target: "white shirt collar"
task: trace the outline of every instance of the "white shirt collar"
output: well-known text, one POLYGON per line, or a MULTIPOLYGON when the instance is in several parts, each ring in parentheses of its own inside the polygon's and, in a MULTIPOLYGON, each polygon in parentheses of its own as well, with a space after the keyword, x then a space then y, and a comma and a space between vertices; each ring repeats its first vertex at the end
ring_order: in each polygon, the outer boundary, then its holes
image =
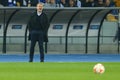
POLYGON ((39 17, 42 13, 43 12, 37 12, 37 14, 39 17))

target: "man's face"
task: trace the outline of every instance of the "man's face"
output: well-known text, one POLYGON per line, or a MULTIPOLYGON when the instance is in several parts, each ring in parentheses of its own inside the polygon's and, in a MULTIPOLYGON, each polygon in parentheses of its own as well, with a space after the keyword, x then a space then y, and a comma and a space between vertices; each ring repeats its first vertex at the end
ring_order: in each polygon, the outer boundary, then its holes
POLYGON ((61 2, 65 3, 65 0, 61 0, 61 2))
POLYGON ((41 4, 37 4, 37 10, 38 12, 42 12, 43 8, 43 5, 41 4))

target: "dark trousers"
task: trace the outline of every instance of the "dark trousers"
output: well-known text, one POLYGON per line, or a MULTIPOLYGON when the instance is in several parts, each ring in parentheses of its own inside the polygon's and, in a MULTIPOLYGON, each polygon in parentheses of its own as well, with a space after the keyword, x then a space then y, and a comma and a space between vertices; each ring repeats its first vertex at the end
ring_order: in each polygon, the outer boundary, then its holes
POLYGON ((30 55, 29 56, 30 60, 28 61, 32 62, 33 60, 34 54, 34 50, 37 40, 38 42, 40 55, 40 61, 43 62, 44 60, 44 51, 43 44, 44 38, 43 40, 44 36, 43 38, 44 34, 43 31, 31 31, 31 34, 30 32, 31 35, 30 34, 31 39, 30 51, 30 55))

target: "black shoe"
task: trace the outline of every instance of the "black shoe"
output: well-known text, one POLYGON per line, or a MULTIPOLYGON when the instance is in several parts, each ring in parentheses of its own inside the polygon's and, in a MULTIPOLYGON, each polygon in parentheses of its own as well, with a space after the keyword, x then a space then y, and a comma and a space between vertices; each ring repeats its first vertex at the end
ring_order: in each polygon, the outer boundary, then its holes
POLYGON ((29 62, 34 62, 31 60, 29 60, 29 62))
POLYGON ((40 62, 44 62, 43 58, 40 62))

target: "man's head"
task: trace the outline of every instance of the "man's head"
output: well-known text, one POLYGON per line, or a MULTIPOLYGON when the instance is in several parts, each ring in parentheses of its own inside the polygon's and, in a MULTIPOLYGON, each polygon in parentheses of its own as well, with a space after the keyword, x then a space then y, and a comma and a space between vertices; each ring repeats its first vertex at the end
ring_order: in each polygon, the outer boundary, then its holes
POLYGON ((39 12, 42 12, 43 8, 43 4, 42 3, 38 3, 36 8, 37 8, 38 13, 39 12))

